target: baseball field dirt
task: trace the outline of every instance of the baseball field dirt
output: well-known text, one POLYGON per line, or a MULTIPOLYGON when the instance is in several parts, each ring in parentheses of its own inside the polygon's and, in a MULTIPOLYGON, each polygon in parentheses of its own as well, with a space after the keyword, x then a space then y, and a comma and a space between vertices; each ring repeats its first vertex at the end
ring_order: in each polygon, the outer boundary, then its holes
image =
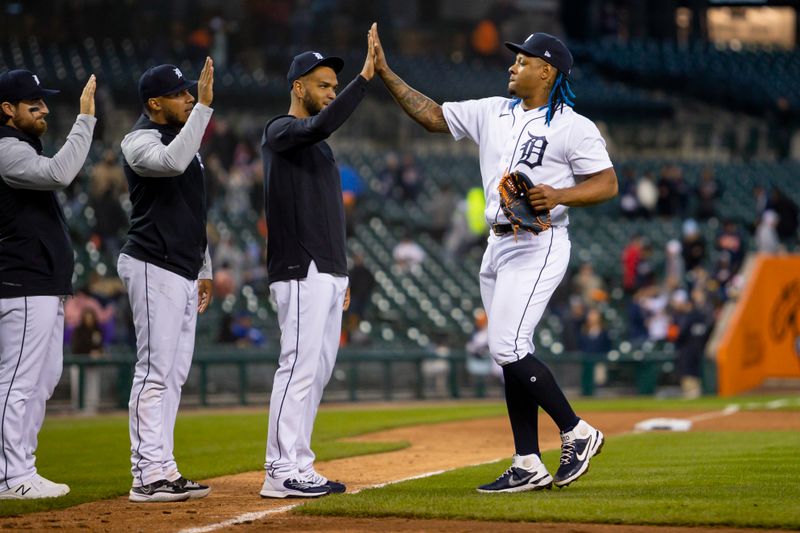
MULTIPOLYGON (((402 518, 365 519, 297 516, 287 510, 288 506, 303 503, 297 500, 265 500, 257 495, 263 479, 263 470, 208 480, 214 491, 207 499, 178 503, 130 504, 126 497, 84 504, 63 510, 29 514, 0 520, 0 528, 7 530, 38 530, 125 532, 141 531, 151 533, 190 530, 211 530, 210 526, 221 525, 223 529, 241 531, 298 531, 399 532, 422 531, 450 532, 463 531, 564 531, 594 533, 617 532, 726 532, 767 531, 727 528, 629 526, 615 525, 482 522, 451 520, 414 520, 402 518)), ((408 448, 392 452, 317 463, 318 470, 330 478, 346 482, 351 491, 441 470, 446 470, 510 457, 513 449, 511 434, 505 417, 392 429, 359 437, 363 441, 408 441, 408 448)), ((750 431, 800 428, 800 412, 743 411, 724 416, 713 416, 695 423, 696 429, 704 431, 750 431)), ((592 413, 586 419, 604 431, 608 437, 630 432, 636 422, 653 417, 696 417, 697 412, 659 412, 592 413)), ((556 428, 542 416, 542 450, 556 449, 560 444, 556 428)))

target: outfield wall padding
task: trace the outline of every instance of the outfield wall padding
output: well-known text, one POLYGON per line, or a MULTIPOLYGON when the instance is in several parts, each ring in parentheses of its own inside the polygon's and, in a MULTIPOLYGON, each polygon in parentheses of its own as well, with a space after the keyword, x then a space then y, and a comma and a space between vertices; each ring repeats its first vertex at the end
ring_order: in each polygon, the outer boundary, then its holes
POLYGON ((755 264, 720 342, 717 354, 718 393, 722 396, 730 396, 758 387, 766 378, 783 378, 800 377, 800 255, 774 256, 761 255, 755 258, 755 264))

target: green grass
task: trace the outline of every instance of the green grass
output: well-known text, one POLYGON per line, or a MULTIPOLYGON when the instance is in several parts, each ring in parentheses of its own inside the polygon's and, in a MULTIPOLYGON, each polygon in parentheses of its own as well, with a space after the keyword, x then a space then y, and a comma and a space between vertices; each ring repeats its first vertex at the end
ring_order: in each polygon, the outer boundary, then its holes
MULTIPOLYGON (((0 517, 43 510, 64 508, 81 503, 125 495, 130 487, 130 447, 127 415, 115 415, 90 418, 48 417, 40 434, 37 461, 38 472, 49 479, 70 484, 71 493, 63 498, 35 501, 3 501, 0 505, 0 517)), ((179 414, 175 430, 176 454, 182 473, 199 480, 234 473, 263 469, 267 428, 267 409, 262 412, 218 413, 195 411, 179 414)), ((410 408, 352 409, 322 409, 318 415, 312 444, 319 461, 400 449, 408 446, 408 442, 367 443, 336 442, 340 439, 396 427, 504 415, 504 406, 498 403, 473 403, 438 406, 421 406, 410 408)))
MULTIPOLYGON (((68 483, 73 490, 69 495, 60 499, 26 502, 3 501, 0 505, 0 517, 42 510, 65 508, 76 504, 124 495, 130 487, 129 441, 126 414, 90 418, 49 416, 40 435, 37 463, 40 474, 56 481, 68 483)), ((267 422, 266 406, 263 411, 181 411, 176 426, 176 454, 183 473, 197 480, 246 471, 255 471, 263 468, 267 422)), ((505 415, 505 404, 495 401, 465 401, 436 404, 426 404, 369 408, 357 406, 327 407, 320 411, 315 428, 313 445, 319 461, 400 449, 407 446, 407 442, 363 443, 341 442, 342 438, 398 427, 505 415)), ((581 400, 573 403, 577 411, 690 410, 705 411, 716 410, 730 404, 732 400, 712 398, 691 401, 632 398, 621 400, 581 400)), ((734 400, 738 402, 767 402, 777 397, 756 397, 734 400)), ((496 467, 487 477, 497 476, 496 467)))
MULTIPOLYGON (((797 432, 677 433, 655 433, 612 437, 608 439, 602 454, 592 461, 591 473, 566 489, 512 494, 487 495, 477 493, 474 487, 492 480, 509 466, 507 461, 457 470, 432 477, 364 491, 358 494, 337 496, 311 502, 295 511, 303 514, 366 517, 392 516, 410 518, 464 519, 503 521, 591 522, 619 524, 700 525, 754 527, 800 528, 800 515, 797 503, 800 499, 800 463, 796 457, 800 436, 797 432)), ((558 452, 544 453, 544 462, 553 469, 558 462, 558 452)))

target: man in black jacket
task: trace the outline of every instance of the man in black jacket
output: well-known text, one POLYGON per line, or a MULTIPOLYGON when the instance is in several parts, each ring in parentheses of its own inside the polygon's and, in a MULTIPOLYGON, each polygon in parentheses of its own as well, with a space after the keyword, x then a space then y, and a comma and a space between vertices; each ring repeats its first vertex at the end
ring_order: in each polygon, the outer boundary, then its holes
POLYGON ((0 499, 37 499, 63 496, 69 492, 68 485, 51 482, 37 473, 34 453, 45 413, 45 404, 59 381, 63 364, 64 298, 72 293, 73 253, 65 218, 55 192, 69 186, 82 168, 89 150, 96 121, 94 97, 96 85, 95 76, 91 76, 80 98, 80 113, 63 147, 51 159, 42 155, 41 135, 46 132, 48 109, 43 98, 60 92, 41 87, 38 77, 28 70, 13 70, 0 75, 0 242, 0 499))
POLYGON ((175 65, 161 65, 148 69, 139 80, 139 93, 145 111, 121 144, 132 207, 127 241, 118 259, 118 272, 128 292, 136 332, 137 359, 129 404, 132 485, 128 500, 138 503, 176 501, 208 496, 211 488, 185 478, 180 472, 174 456, 173 432, 183 385, 188 375, 193 355, 197 314, 205 311, 211 299, 212 273, 206 233, 206 201, 203 168, 198 152, 203 135, 213 112, 213 62, 207 57, 198 82, 186 79, 175 65), (198 89, 197 105, 189 90, 196 85, 198 89))
POLYGON ((314 454, 310 447, 313 425, 323 390, 333 371, 341 331, 342 311, 347 305, 347 269, 345 251, 345 223, 340 177, 331 149, 325 141, 352 113, 365 95, 367 84, 374 75, 372 41, 369 37, 368 53, 362 72, 336 97, 337 74, 343 67, 342 59, 315 52, 304 52, 294 58, 287 77, 291 93, 291 104, 288 114, 273 118, 265 128, 262 141, 265 187, 265 201, 268 230, 268 271, 271 293, 277 302, 281 339, 281 351, 271 396, 266 458, 266 477, 260 493, 263 498, 314 497, 346 490, 343 484, 328 480, 313 469, 314 454))

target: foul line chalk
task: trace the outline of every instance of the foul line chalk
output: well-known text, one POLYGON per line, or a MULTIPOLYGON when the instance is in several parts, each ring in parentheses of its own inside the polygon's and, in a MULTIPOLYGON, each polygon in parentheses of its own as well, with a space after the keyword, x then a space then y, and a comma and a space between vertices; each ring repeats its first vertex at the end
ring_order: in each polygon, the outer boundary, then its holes
MULTIPOLYGON (((182 529, 177 533, 205 533, 233 526, 244 523, 256 521, 271 515, 285 513, 303 504, 303 502, 299 502, 267 510, 245 513, 234 518, 217 523, 204 526, 182 529)), ((408 481, 425 478, 441 474, 455 469, 443 469, 429 472, 397 480, 371 485, 351 492, 348 494, 356 494, 364 490, 379 488, 408 481)), ((496 458, 488 461, 467 465, 457 467, 457 469, 493 463, 505 458, 496 458)))

